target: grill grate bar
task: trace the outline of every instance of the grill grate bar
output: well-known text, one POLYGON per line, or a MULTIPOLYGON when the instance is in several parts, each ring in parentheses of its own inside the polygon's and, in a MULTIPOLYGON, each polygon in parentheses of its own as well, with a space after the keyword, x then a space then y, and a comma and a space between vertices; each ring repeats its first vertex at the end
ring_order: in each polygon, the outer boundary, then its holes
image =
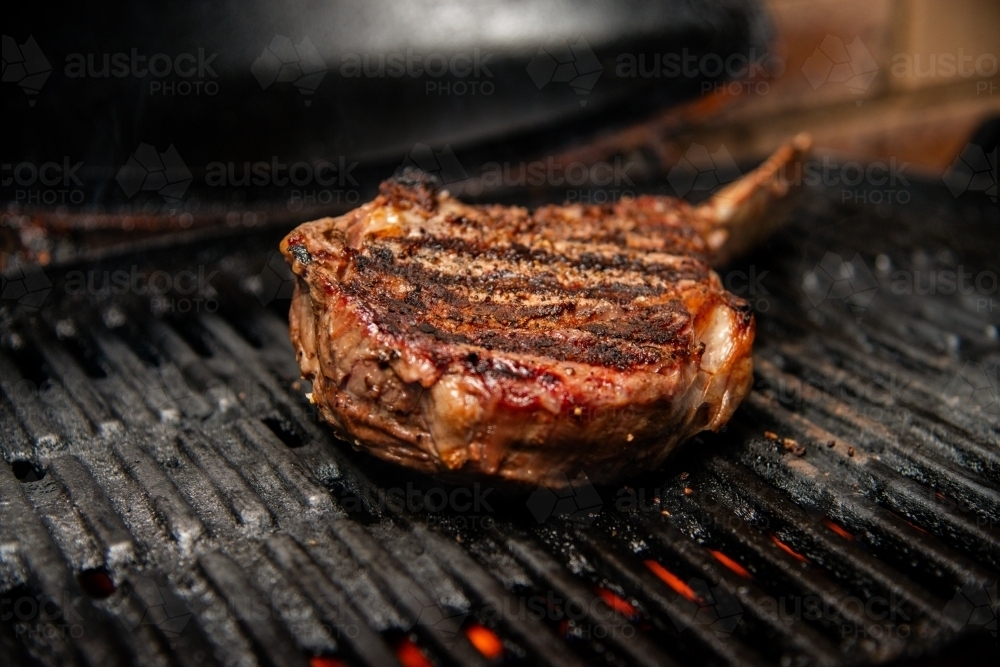
MULTIPOLYGON (((60 343, 50 339, 47 331, 43 330, 36 340, 38 347, 54 376, 89 422, 99 432, 115 428, 119 422, 113 417, 106 401, 90 380, 60 343)), ((90 431, 93 429, 87 428, 82 430, 90 431)))
MULTIPOLYGON (((467 554, 450 541, 421 526, 416 526, 414 532, 439 563, 482 603, 494 605, 500 610, 519 609, 519 601, 467 554)), ((573 653, 567 651, 564 643, 560 640, 543 624, 535 622, 520 613, 509 614, 501 612, 499 620, 504 630, 538 656, 540 663, 554 667, 577 667, 583 664, 573 653)))
POLYGON ((797 599, 813 599, 829 612, 814 621, 832 638, 843 635, 845 627, 850 629, 840 644, 845 653, 859 652, 871 660, 880 662, 898 655, 902 651, 901 639, 887 636, 879 627, 851 602, 852 597, 848 591, 780 548, 764 533, 741 522, 729 521, 730 515, 721 509, 701 507, 686 495, 677 501, 678 510, 673 512, 676 520, 682 521, 686 519, 701 526, 703 533, 712 537, 728 553, 747 554, 746 567, 756 578, 781 595, 790 596, 797 599))
POLYGON ((338 520, 331 523, 330 529, 335 536, 346 545, 357 562, 370 571, 387 597, 391 599, 397 610, 406 616, 420 636, 425 641, 439 654, 448 658, 453 664, 472 667, 489 664, 458 629, 456 622, 435 614, 429 616, 421 612, 429 607, 437 611, 442 610, 437 599, 422 584, 411 577, 406 571, 371 535, 358 525, 350 521, 338 520))
MULTIPOLYGON (((788 408, 814 423, 832 433, 848 433, 848 439, 854 440, 860 432, 864 434, 863 442, 867 450, 877 453, 879 460, 892 465, 892 469, 884 469, 878 481, 890 485, 890 479, 906 476, 933 488, 939 488, 964 501, 968 507, 975 507, 985 521, 1000 513, 1000 493, 968 477, 968 471, 956 468, 951 460, 916 451, 911 444, 904 444, 899 437, 882 424, 863 415, 862 411, 850 409, 844 402, 817 392, 801 405, 792 404, 788 408)), ((796 381, 794 377, 782 372, 767 360, 758 360, 755 371, 774 385, 796 381)), ((779 404, 784 408, 781 397, 777 396, 779 404)))
POLYGON ((182 552, 187 555, 193 553, 196 542, 206 534, 205 526, 195 514, 177 489, 146 452, 126 439, 112 439, 111 445, 125 469, 146 493, 151 504, 182 552))
POLYGON ((215 454, 224 460, 224 464, 239 472, 242 478, 281 526, 295 524, 304 512, 309 512, 309 506, 303 503, 301 495, 287 487, 287 483, 278 475, 269 461, 260 457, 255 450, 250 447, 235 429, 227 427, 219 429, 214 435, 215 454))
POLYGON ((172 586, 164 580, 137 577, 137 583, 123 582, 123 588, 130 590, 130 594, 123 599, 110 598, 100 602, 129 632, 128 643, 131 654, 131 664, 152 665, 170 665, 211 667, 220 664, 216 659, 199 621, 184 624, 184 633, 179 635, 173 630, 177 628, 169 623, 163 627, 153 623, 157 618, 150 610, 144 596, 152 603, 163 601, 168 609, 186 609, 184 603, 172 586))
POLYGON ((337 629, 336 638, 346 644, 351 654, 363 664, 378 667, 382 665, 398 665, 396 657, 378 634, 372 630, 359 612, 354 608, 348 596, 337 584, 326 577, 322 570, 291 536, 278 534, 268 539, 266 547, 270 555, 296 585, 300 592, 310 600, 324 622, 337 629))
POLYGON ((508 537, 504 541, 509 552, 538 580, 561 596, 569 603, 578 605, 590 626, 597 629, 595 635, 607 638, 607 643, 613 645, 616 651, 627 657, 629 664, 655 666, 670 666, 678 664, 660 650, 651 640, 636 630, 627 618, 611 608, 568 573, 552 558, 523 538, 508 537), (627 639, 623 637, 625 627, 632 628, 627 639))
POLYGON ((190 428, 177 435, 178 446, 197 468, 203 471, 206 478, 217 491, 242 526, 249 529, 253 534, 259 534, 264 530, 273 526, 274 520, 270 512, 263 502, 249 487, 240 475, 207 443, 204 435, 194 428, 190 428))
POLYGON ((790 648, 792 652, 818 665, 836 664, 840 662, 837 649, 826 636, 806 623, 791 624, 780 618, 772 607, 763 605, 761 601, 772 600, 756 581, 736 577, 707 554, 702 546, 680 531, 673 522, 665 524, 654 519, 639 519, 644 532, 649 534, 657 549, 688 565, 689 569, 703 573, 724 587, 724 591, 735 598, 744 609, 764 631, 763 637, 773 637, 790 648))
POLYGON ((257 420, 241 419, 236 422, 235 428, 244 441, 252 447, 256 457, 271 462, 271 468, 275 470, 289 493, 296 497, 305 509, 325 513, 335 512, 329 493, 323 488, 300 466, 280 440, 257 420))
POLYGON ((928 498, 933 492, 889 470, 855 441, 846 440, 758 395, 751 395, 746 402, 746 412, 768 428, 781 426, 786 433, 790 431, 800 443, 813 443, 809 450, 816 453, 812 458, 818 466, 830 470, 848 471, 856 491, 874 498, 948 542, 956 541, 978 558, 982 558, 996 569, 1000 561, 1000 545, 990 529, 940 503, 935 495, 933 502, 928 498), (823 445, 831 441, 837 442, 833 448, 823 445))
MULTIPOLYGON (((983 475, 995 482, 1000 481, 1000 455, 985 442, 981 444, 967 439, 964 431, 947 430, 940 421, 928 422, 925 416, 933 410, 929 407, 929 393, 915 396, 908 390, 909 379, 897 381, 877 373, 859 377, 855 384, 862 385, 852 394, 860 407, 906 410, 895 427, 919 438, 919 445, 928 448, 939 461, 956 463, 977 475, 983 475), (887 381, 893 396, 883 404, 870 398, 869 383, 881 383, 887 381)), ((793 388, 801 387, 804 395, 807 386, 821 390, 829 386, 835 390, 846 385, 839 380, 846 372, 835 368, 829 363, 817 359, 823 352, 797 348, 786 355, 762 353, 755 365, 757 372, 769 376, 777 376, 781 373, 776 364, 776 359, 787 366, 789 358, 805 370, 805 378, 797 381, 793 388)), ((835 416, 845 420, 865 418, 861 415, 849 415, 841 409, 835 416)), ((823 408, 829 403, 820 401, 818 407, 823 408)), ((887 429, 875 422, 881 432, 887 429)), ((874 422, 870 419, 866 419, 865 424, 874 422)), ((793 393, 794 400, 799 397, 793 393)))
MULTIPOLYGON (((961 370, 961 366, 951 365, 943 372, 939 386, 930 386, 925 379, 910 370, 863 353, 847 342, 828 338, 823 341, 812 356, 833 357, 843 360, 849 369, 866 378, 889 377, 900 377, 899 386, 892 388, 897 398, 913 409, 943 425, 950 425, 979 442, 993 444, 999 444, 995 424, 992 430, 988 428, 990 424, 979 411, 964 408, 961 402, 952 407, 940 399, 945 386, 961 370)), ((797 358, 808 359, 810 354, 806 352, 797 358)))
POLYGON ((50 427, 49 421, 43 418, 45 408, 37 394, 38 385, 22 376, 18 369, 9 359, 6 354, 0 353, 0 386, 12 411, 24 432, 28 437, 35 455, 43 456, 62 446, 62 440, 58 433, 50 427))
MULTIPOLYGON (((227 556, 218 552, 210 552, 201 556, 199 562, 201 569, 226 602, 226 608, 231 611, 240 625, 253 640, 255 652, 265 657, 274 667, 301 667, 304 661, 292 637, 282 625, 276 622, 270 614, 253 613, 257 606, 257 594, 253 585, 242 573, 242 568, 227 556)), ((247 654, 246 659, 253 659, 247 654)))
POLYGON ((813 465, 801 459, 790 460, 793 454, 779 454, 770 444, 750 441, 746 452, 739 459, 762 478, 788 494, 799 506, 824 508, 829 517, 856 535, 862 534, 870 546, 897 568, 910 573, 926 585, 937 580, 942 594, 951 594, 959 582, 969 581, 984 585, 995 579, 990 572, 974 561, 880 506, 864 501, 855 488, 835 479, 820 479, 823 473, 813 465))
POLYGON ((34 449, 27 434, 23 431, 6 399, 7 395, 3 394, 0 399, 0 428, 5 435, 0 441, 0 450, 9 464, 17 461, 30 461, 37 460, 34 449))
MULTIPOLYGON (((575 531, 578 545, 591 562, 596 563, 608 579, 621 585, 627 593, 643 601, 647 607, 670 621, 675 628, 679 626, 690 632, 697 645, 685 653, 686 662, 708 653, 724 664, 753 666, 767 664, 755 650, 725 636, 722 630, 715 630, 712 626, 696 622, 700 604, 685 599, 669 589, 646 568, 635 562, 634 558, 619 554, 614 546, 608 541, 584 531, 575 531)), ((691 643, 670 633, 673 646, 691 643)), ((664 624, 666 631, 672 630, 670 625, 664 624)))
MULTIPOLYGON (((850 335, 831 326, 820 335, 814 330, 804 331, 801 324, 782 308, 778 308, 770 317, 781 322, 782 326, 804 334, 804 339, 793 344, 779 342, 776 355, 783 361, 785 354, 803 367, 808 367, 811 358, 836 360, 842 366, 838 370, 856 376, 864 386, 892 381, 890 389, 895 400, 918 415, 932 420, 939 430, 950 425, 957 432, 948 440, 966 438, 981 444, 991 446, 1000 443, 1000 431, 986 411, 966 407, 960 400, 955 406, 940 399, 949 385, 956 378, 964 366, 949 358, 939 358, 931 364, 905 358, 900 359, 898 354, 887 354, 883 348, 873 344, 868 335, 852 324, 850 335)), ((774 345, 762 345, 763 351, 774 353, 774 345)), ((995 460, 995 450, 987 449, 995 460)), ((775 294, 773 299, 780 300, 781 294, 775 294)))
POLYGON ((105 561, 110 568, 134 562, 136 556, 136 549, 132 537, 121 520, 112 508, 103 491, 91 474, 76 457, 67 455, 55 458, 48 466, 48 471, 66 490, 75 505, 102 547, 105 561))
POLYGON ((127 665, 121 646, 112 633, 110 621, 83 593, 51 537, 36 515, 24 494, 18 481, 7 467, 0 466, 0 540, 6 549, 16 544, 16 556, 28 572, 25 583, 12 597, 16 600, 22 597, 33 597, 37 604, 48 604, 49 614, 35 616, 22 624, 11 624, 21 631, 21 641, 45 655, 56 664, 78 664, 81 658, 90 664, 111 665, 127 665), (81 638, 71 637, 56 624, 57 619, 72 622, 83 630, 81 638))
POLYGON ((939 627, 951 627, 952 623, 941 612, 943 601, 932 597, 922 588, 904 577, 841 536, 835 536, 829 528, 819 526, 823 519, 815 519, 743 467, 716 456, 706 461, 706 466, 717 479, 721 497, 728 489, 735 497, 725 498, 730 508, 742 503, 758 505, 770 518, 780 520, 782 527, 778 537, 843 582, 853 582, 859 588, 877 587, 885 596, 897 596, 939 627))

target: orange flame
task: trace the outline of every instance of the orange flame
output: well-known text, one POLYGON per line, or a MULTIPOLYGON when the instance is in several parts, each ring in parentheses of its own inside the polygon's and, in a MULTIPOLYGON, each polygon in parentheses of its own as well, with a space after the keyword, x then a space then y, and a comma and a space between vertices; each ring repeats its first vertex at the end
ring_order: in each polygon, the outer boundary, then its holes
POLYGON ((501 640, 492 630, 478 623, 474 623, 465 629, 466 636, 476 649, 489 660, 496 660, 502 657, 504 652, 504 648, 501 640))
POLYGON ((417 645, 412 640, 404 637, 399 643, 396 648, 396 656, 403 667, 434 667, 434 665, 417 645))
POLYGON ((600 587, 597 590, 599 597, 615 611, 628 618, 636 618, 640 615, 634 606, 626 600, 620 597, 610 590, 600 587))
POLYGON ((643 562, 657 577, 673 590, 686 599, 699 605, 704 603, 699 596, 685 582, 662 566, 661 564, 654 560, 647 560, 643 562))
POLYGON ((337 658, 330 656, 312 656, 309 663, 311 667, 345 667, 345 663, 337 658))
POLYGON ((803 555, 797 552, 779 539, 773 533, 770 536, 773 543, 785 552, 801 562, 809 562, 809 560, 803 555))
POLYGON ((826 527, 843 538, 852 541, 855 539, 854 535, 849 532, 839 525, 828 518, 824 518, 822 521, 826 527))
POLYGON ((732 559, 722 552, 718 550, 709 549, 709 552, 723 565, 738 575, 744 578, 751 579, 752 577, 749 571, 736 561, 732 559))

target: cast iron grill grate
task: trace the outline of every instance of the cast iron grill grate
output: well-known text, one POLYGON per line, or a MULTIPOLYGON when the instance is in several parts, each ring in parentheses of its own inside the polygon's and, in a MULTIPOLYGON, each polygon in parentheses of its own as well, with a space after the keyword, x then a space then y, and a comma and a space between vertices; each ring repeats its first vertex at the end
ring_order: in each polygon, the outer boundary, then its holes
POLYGON ((790 226, 753 257, 723 272, 727 285, 753 301, 758 315, 755 390, 724 433, 700 438, 664 468, 619 488, 593 488, 581 477, 565 497, 479 487, 454 487, 392 469, 337 442, 310 409, 287 336, 281 277, 264 266, 277 241, 270 237, 168 250, 44 276, 53 288, 38 311, 8 299, 2 310, 0 564, 4 616, 0 644, 12 664, 171 665, 599 664, 818 665, 876 664, 934 655, 960 641, 978 656, 996 648, 997 573, 1000 569, 1000 436, 996 275, 1000 233, 989 201, 955 202, 944 189, 922 184, 908 207, 842 206, 837 192, 812 190, 790 226), (927 276, 958 271, 972 274, 972 292, 928 289, 927 276), (141 277, 117 293, 114 272, 141 277))

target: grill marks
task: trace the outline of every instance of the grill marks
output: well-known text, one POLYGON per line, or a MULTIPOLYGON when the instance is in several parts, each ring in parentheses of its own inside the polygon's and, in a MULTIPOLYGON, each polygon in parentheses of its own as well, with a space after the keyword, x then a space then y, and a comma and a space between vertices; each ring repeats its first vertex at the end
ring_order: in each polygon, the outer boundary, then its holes
POLYGON ((396 335, 425 335, 447 345, 464 344, 507 352, 543 354, 556 359, 623 368, 660 362, 663 351, 652 346, 669 347, 669 356, 687 352, 692 337, 684 330, 692 320, 680 297, 679 283, 693 286, 708 278, 708 265, 696 258, 679 256, 669 264, 644 262, 641 254, 629 248, 589 242, 559 242, 561 253, 516 242, 492 246, 470 239, 426 234, 411 238, 388 238, 370 242, 353 259, 354 272, 341 286, 350 295, 365 303, 372 317, 386 332, 396 335))
POLYGON ((445 197, 428 201, 393 185, 375 201, 342 218, 317 223, 314 230, 293 233, 288 243, 306 244, 311 263, 297 262, 299 271, 312 285, 340 292, 383 332, 423 348, 438 363, 450 363, 466 352, 453 346, 473 346, 500 353, 519 353, 622 370, 667 363, 697 352, 693 329, 694 314, 724 301, 729 308, 742 303, 725 295, 709 268, 707 247, 699 232, 702 223, 686 204, 645 197, 612 205, 544 207, 533 214, 524 209, 499 206, 473 207, 445 197))
POLYGON ((596 231, 593 239, 570 238, 551 239, 536 237, 533 245, 526 245, 527 239, 443 237, 429 234, 403 240, 404 246, 399 249, 407 258, 419 254, 426 258, 444 255, 456 255, 466 261, 486 263, 491 262, 512 265, 528 265, 581 272, 618 271, 658 277, 670 281, 685 278, 697 280, 705 277, 708 269, 707 261, 703 257, 682 252, 665 258, 672 263, 658 263, 649 261, 649 251, 630 248, 624 240, 601 239, 596 231))
POLYGON ((684 327, 688 325, 689 319, 686 314, 675 309, 664 312, 649 313, 642 321, 626 321, 622 322, 606 321, 589 323, 580 327, 584 330, 602 337, 617 338, 625 337, 643 343, 650 343, 666 346, 679 339, 684 337, 684 327))

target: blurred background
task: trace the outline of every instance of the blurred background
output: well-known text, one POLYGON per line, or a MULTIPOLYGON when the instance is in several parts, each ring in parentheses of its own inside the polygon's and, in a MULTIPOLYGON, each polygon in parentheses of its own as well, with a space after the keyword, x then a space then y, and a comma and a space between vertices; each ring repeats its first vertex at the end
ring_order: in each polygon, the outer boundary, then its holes
POLYGON ((995 119, 1000 111, 998 4, 987 0, 862 0, 679 2, 573 3, 349 2, 191 3, 170 10, 115 2, 100 12, 73 4, 56 11, 23 4, 9 20, 3 36, 4 100, 2 246, 7 256, 42 265, 134 247, 162 233, 215 233, 296 222, 349 209, 372 196, 379 182, 407 163, 435 172, 451 189, 471 200, 536 203, 579 199, 599 203, 642 190, 698 199, 748 169, 792 135, 805 130, 815 137, 817 154, 838 160, 818 177, 851 182, 860 163, 870 170, 860 180, 891 180, 878 196, 890 203, 913 177, 948 179, 957 195, 970 190, 996 198, 995 119))

